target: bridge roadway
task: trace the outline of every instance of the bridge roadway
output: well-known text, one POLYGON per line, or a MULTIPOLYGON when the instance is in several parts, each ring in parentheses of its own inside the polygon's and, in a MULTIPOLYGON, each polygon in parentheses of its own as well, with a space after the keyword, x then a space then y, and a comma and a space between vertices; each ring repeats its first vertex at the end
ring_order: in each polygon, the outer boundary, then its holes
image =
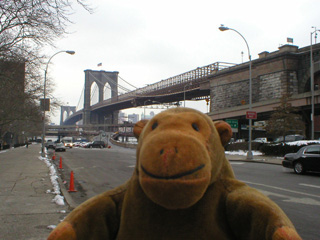
MULTIPOLYGON (((106 115, 118 110, 131 108, 153 104, 152 101, 155 101, 163 103, 171 103, 181 101, 185 99, 187 100, 196 99, 206 99, 210 94, 210 86, 208 77, 220 70, 234 66, 235 64, 221 62, 217 62, 212 64, 192 70, 187 72, 147 86, 115 97, 104 100, 90 107, 90 111, 98 115, 106 115)), ((84 109, 82 109, 69 116, 63 123, 63 125, 73 125, 80 120, 83 119, 84 109)))

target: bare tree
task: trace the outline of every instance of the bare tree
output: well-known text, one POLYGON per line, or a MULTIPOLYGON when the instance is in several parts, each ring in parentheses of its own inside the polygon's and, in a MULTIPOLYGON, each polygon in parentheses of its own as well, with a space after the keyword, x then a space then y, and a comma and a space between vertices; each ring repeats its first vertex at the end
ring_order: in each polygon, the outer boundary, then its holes
POLYGON ((298 133, 304 135, 305 131, 305 124, 303 120, 302 122, 301 115, 300 115, 295 112, 298 112, 298 108, 293 107, 289 102, 290 98, 290 95, 286 94, 281 97, 281 99, 280 104, 271 115, 270 119, 268 121, 266 129, 267 132, 277 136, 282 136, 285 141, 285 136, 289 134, 294 134, 298 133))
MULTIPOLYGON (((41 54, 41 49, 48 45, 54 46, 55 40, 67 33, 66 29, 69 23, 72 23, 70 19, 73 12, 73 4, 79 4, 92 13, 92 9, 87 5, 85 0, 1 0, 0 3, 0 138, 6 131, 16 129, 20 131, 22 127, 38 125, 42 121, 38 103, 43 91, 43 77, 44 61, 48 58, 41 54), (24 67, 24 75, 21 77, 21 63, 24 67)), ((52 84, 49 77, 46 90, 49 96, 52 91, 52 84)), ((53 108, 59 104, 57 99, 53 99, 53 108)))
POLYGON ((67 23, 70 23, 69 17, 73 12, 71 3, 76 2, 80 4, 89 11, 92 10, 86 5, 84 0, 75 0, 73 1, 67 0, 3 0, 0 3, 0 53, 1 58, 5 58, 20 55, 25 51, 36 46, 42 46, 48 44, 54 45, 54 40, 66 33, 66 29, 67 23))

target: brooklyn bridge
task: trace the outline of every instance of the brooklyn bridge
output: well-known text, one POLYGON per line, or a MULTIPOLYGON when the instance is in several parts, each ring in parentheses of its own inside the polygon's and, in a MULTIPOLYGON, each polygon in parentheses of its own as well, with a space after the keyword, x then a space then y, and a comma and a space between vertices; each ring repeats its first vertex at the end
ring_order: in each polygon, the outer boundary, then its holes
MULTIPOLYGON (((118 115, 120 110, 139 107, 143 107, 154 104, 171 104, 178 107, 181 101, 207 99, 209 106, 208 115, 214 120, 225 119, 233 119, 238 121, 238 132, 246 137, 247 126, 246 112, 249 108, 249 62, 234 64, 223 62, 216 62, 152 84, 142 88, 136 88, 132 90, 124 86, 124 80, 119 76, 119 72, 85 70, 85 85, 82 93, 83 99, 83 106, 61 106, 61 119, 60 126, 47 126, 47 132, 54 128, 67 131, 77 131, 77 129, 106 129, 112 131, 124 125, 118 124, 118 115), (97 102, 92 105, 93 92, 96 92, 97 102), (92 91, 94 84, 96 91, 92 91)), ((257 122, 265 121, 279 104, 281 96, 285 94, 291 94, 291 104, 299 108, 299 112, 306 124, 307 130, 306 134, 310 136, 311 107, 310 56, 310 46, 300 48, 296 46, 287 44, 279 47, 277 51, 260 53, 257 59, 252 60, 252 111, 257 112, 257 122)), ((315 136, 320 138, 320 92, 319 88, 320 76, 320 44, 313 45, 314 73, 314 108, 315 136)), ((131 84, 126 82, 127 86, 131 84)))

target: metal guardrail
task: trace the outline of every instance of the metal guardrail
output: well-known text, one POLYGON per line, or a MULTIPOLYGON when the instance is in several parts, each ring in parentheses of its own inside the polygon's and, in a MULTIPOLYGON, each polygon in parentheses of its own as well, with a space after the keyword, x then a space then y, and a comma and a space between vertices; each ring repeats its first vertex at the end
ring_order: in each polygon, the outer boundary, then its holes
POLYGON ((119 95, 115 97, 107 99, 101 102, 91 106, 95 109, 103 105, 110 104, 115 102, 124 101, 131 99, 138 96, 146 96, 148 92, 151 92, 167 88, 172 86, 190 82, 213 74, 220 70, 232 67, 236 65, 236 64, 224 62, 216 62, 209 65, 197 68, 193 70, 177 75, 161 81, 133 91, 119 95))
POLYGON ((133 95, 141 95, 146 94, 144 93, 170 87, 171 86, 183 83, 185 83, 208 76, 220 70, 231 67, 237 65, 235 64, 223 62, 215 62, 215 63, 205 66, 196 68, 196 69, 183 73, 155 83, 128 93, 128 94, 133 95))

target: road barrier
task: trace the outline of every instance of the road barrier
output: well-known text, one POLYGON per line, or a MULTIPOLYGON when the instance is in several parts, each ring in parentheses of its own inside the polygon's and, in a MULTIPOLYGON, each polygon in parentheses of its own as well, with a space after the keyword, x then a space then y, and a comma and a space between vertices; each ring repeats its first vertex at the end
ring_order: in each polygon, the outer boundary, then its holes
POLYGON ((63 169, 62 164, 62 157, 60 157, 59 169, 63 169))
POLYGON ((74 175, 73 171, 71 171, 70 178, 70 184, 68 192, 78 192, 75 190, 74 183, 74 175))

